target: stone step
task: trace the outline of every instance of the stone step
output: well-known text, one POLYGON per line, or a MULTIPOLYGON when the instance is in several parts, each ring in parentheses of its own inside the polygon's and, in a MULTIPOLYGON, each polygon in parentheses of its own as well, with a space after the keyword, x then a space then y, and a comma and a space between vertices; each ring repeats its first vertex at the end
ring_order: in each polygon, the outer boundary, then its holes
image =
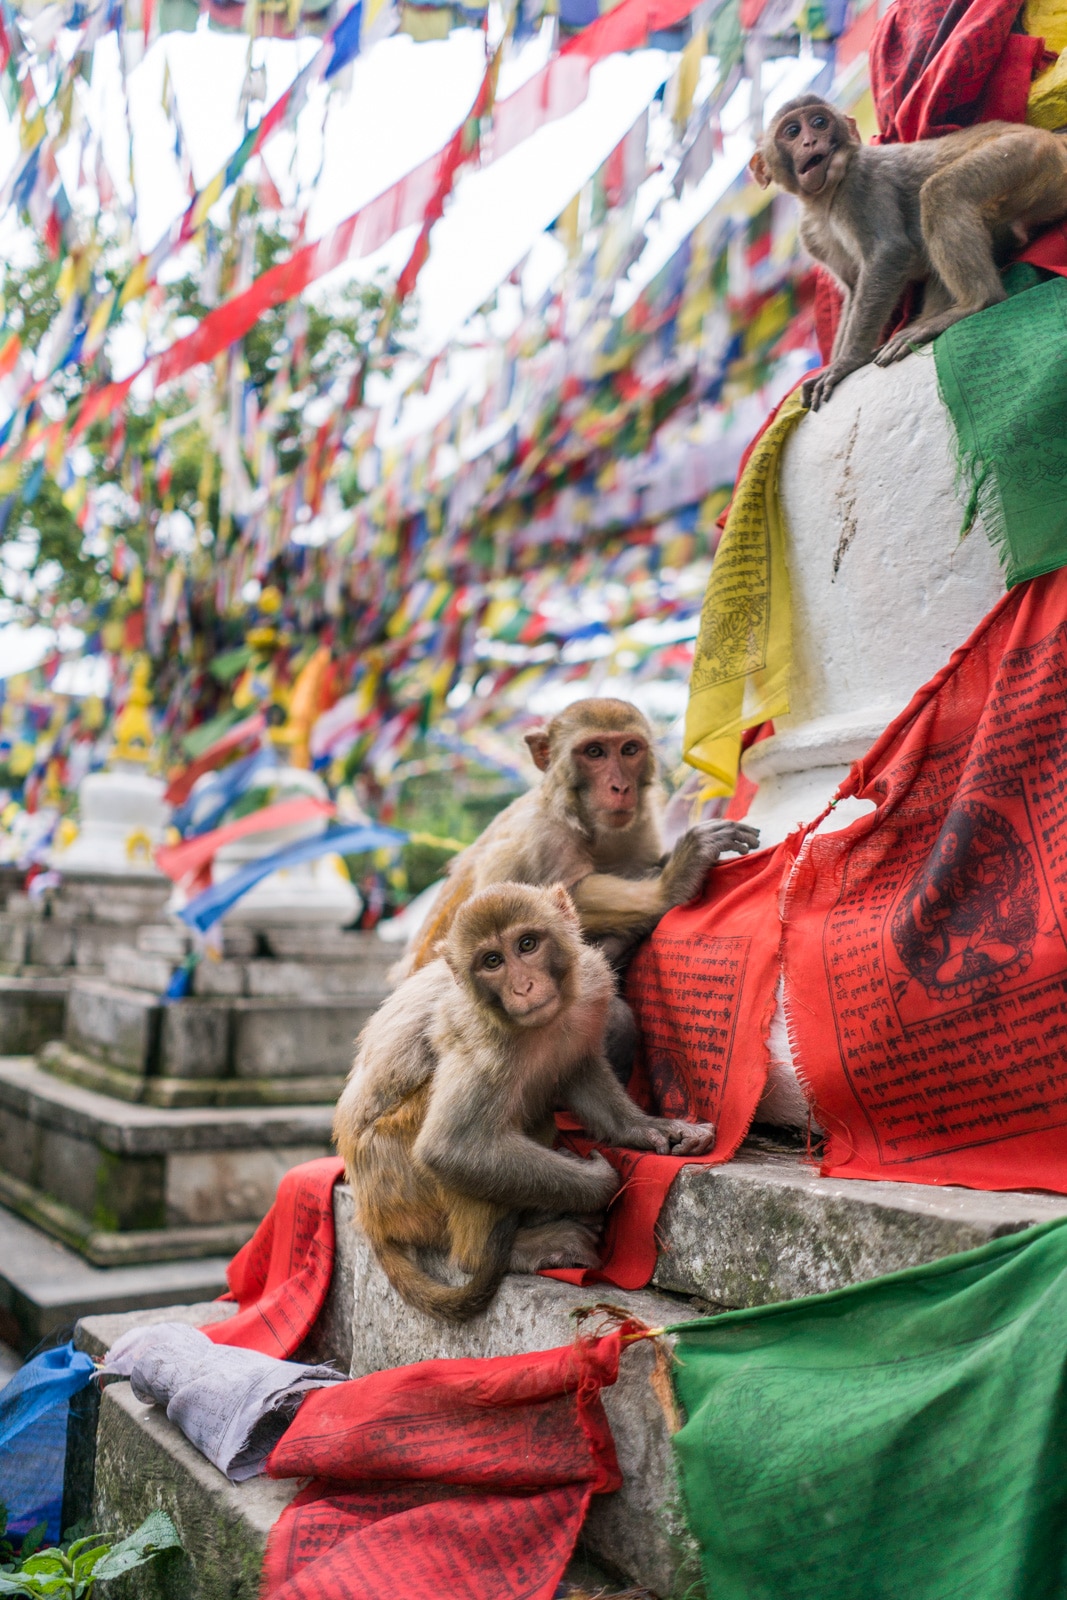
POLYGON ((280 1177, 292 1166, 330 1150, 331 1105, 166 1109, 127 1103, 45 1074, 31 1060, 0 1059, 0 1201, 101 1266, 232 1254, 245 1240, 270 1205, 280 1177))
MULTIPOLYGON (((579 1289, 540 1277, 508 1276, 488 1311, 459 1328, 440 1324, 409 1308, 392 1290, 352 1220, 352 1198, 343 1186, 334 1191, 337 1250, 328 1307, 305 1354, 342 1361, 354 1376, 435 1357, 494 1356, 550 1348, 572 1340, 578 1311, 604 1301, 655 1326, 685 1321, 706 1311, 759 1304, 820 1292, 980 1245, 987 1240, 1067 1213, 1067 1197, 821 1178, 797 1153, 754 1141, 724 1168, 683 1168, 660 1223, 661 1251, 652 1289, 631 1295, 607 1286, 579 1289)), ((603 1394, 625 1481, 617 1494, 593 1499, 584 1534, 586 1550, 607 1570, 660 1596, 701 1595, 697 1558, 681 1512, 668 1423, 652 1383, 655 1372, 654 1348, 644 1342, 625 1351, 618 1384, 603 1394)), ((99 1506, 111 1508, 124 1490, 120 1457, 136 1448, 134 1423, 162 1449, 161 1418, 134 1411, 133 1403, 110 1392, 101 1418, 103 1475, 98 1482, 99 1506)), ((217 1493, 216 1507, 231 1504, 217 1493)))
POLYGON ((980 1246, 992 1239, 1067 1214, 1067 1197, 1032 1191, 988 1192, 955 1187, 823 1177, 797 1153, 748 1145, 722 1167, 685 1166, 672 1186, 656 1230, 661 1246, 653 1282, 658 1288, 702 1298, 715 1306, 750 1306, 819 1293, 980 1246))
POLYGON ((32 1055, 48 1041, 61 1035, 64 1030, 68 988, 67 977, 39 974, 0 976, 0 1055, 32 1055))
POLYGON ((379 991, 318 998, 304 990, 298 997, 193 998, 163 1003, 158 994, 98 979, 77 978, 68 992, 64 1042, 72 1051, 137 1076, 187 1079, 343 1078, 351 1062, 354 1040, 380 1001, 379 991))
POLYGON ((226 1257, 216 1257, 107 1268, 97 1268, 55 1239, 7 1209, 0 1207, 0 1338, 24 1356, 42 1340, 70 1327, 83 1317, 144 1312, 145 1307, 169 1307, 180 1301, 203 1302, 225 1291, 226 1257))

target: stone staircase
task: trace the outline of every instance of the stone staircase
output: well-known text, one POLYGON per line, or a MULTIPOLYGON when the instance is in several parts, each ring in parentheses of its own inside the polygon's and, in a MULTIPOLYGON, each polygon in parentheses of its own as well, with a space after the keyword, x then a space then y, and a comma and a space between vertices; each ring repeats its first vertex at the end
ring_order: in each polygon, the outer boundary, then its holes
MULTIPOLYGON (((584 1290, 539 1277, 508 1276, 490 1310, 460 1329, 443 1326, 410 1309, 395 1295, 353 1223, 351 1197, 342 1186, 334 1193, 338 1244, 334 1276, 326 1306, 302 1356, 339 1361, 354 1375, 435 1357, 506 1355, 556 1346, 573 1339, 578 1309, 606 1301, 658 1327, 729 1307, 756 1305, 829 1290, 977 1246, 992 1238, 1067 1214, 1067 1197, 820 1178, 796 1153, 753 1142, 724 1168, 683 1168, 660 1222, 662 1245, 653 1285, 633 1295, 604 1285, 584 1290)), ((129 1529, 158 1504, 174 1516, 190 1555, 178 1588, 157 1591, 191 1600, 252 1599, 267 1532, 297 1486, 254 1481, 235 1489, 198 1456, 162 1414, 133 1400, 126 1383, 107 1389, 100 1410, 93 1513, 99 1524, 129 1529), (225 1548, 231 1584, 225 1588, 210 1551, 225 1548)), ((583 1556, 620 1583, 644 1585, 660 1597, 702 1595, 696 1553, 687 1534, 673 1468, 668 1421, 651 1384, 655 1353, 644 1342, 625 1351, 618 1384, 603 1393, 625 1482, 617 1493, 593 1499, 583 1536, 583 1556)), ((80 1347, 101 1354, 131 1317, 83 1319, 76 1336, 80 1347)), ((183 1308, 178 1314, 189 1321, 207 1320, 208 1308, 183 1308)), ((169 1312, 134 1313, 137 1322, 162 1320, 169 1312)))

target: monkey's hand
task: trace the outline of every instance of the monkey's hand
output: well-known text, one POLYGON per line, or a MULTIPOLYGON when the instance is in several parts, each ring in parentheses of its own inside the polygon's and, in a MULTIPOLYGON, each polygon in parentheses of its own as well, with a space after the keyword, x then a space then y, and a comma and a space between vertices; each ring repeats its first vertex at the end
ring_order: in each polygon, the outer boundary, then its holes
POLYGON ((716 1127, 709 1123, 693 1123, 673 1119, 648 1117, 624 1142, 629 1147, 650 1149, 662 1154, 677 1156, 702 1155, 708 1153, 715 1145, 716 1127))
POLYGON ((699 822, 681 836, 672 851, 662 877, 664 893, 669 906, 684 904, 698 892, 710 867, 727 851, 743 855, 759 846, 759 830, 745 823, 722 820, 699 822))
POLYGON ((592 1213, 602 1210, 615 1195, 621 1183, 620 1174, 600 1152, 594 1151, 587 1157, 578 1156, 564 1147, 555 1153, 579 1164, 583 1170, 583 1178, 588 1186, 588 1208, 592 1213))
POLYGON ((824 371, 813 378, 805 381, 802 387, 802 403, 813 411, 818 411, 823 403, 828 401, 838 384, 853 371, 868 363, 869 356, 858 360, 854 358, 834 361, 824 371))

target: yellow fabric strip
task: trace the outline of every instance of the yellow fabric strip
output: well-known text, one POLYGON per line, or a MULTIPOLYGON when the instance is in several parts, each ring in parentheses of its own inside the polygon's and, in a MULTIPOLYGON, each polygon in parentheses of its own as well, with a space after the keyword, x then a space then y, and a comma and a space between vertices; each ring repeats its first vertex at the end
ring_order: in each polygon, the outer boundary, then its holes
POLYGON ((789 710, 788 687, 792 656, 790 588, 785 552, 786 530, 778 492, 779 460, 784 443, 805 412, 799 390, 787 398, 775 420, 754 449, 738 485, 705 595, 690 685, 684 736, 684 760, 710 777, 706 793, 730 796, 737 785, 742 731, 789 710))

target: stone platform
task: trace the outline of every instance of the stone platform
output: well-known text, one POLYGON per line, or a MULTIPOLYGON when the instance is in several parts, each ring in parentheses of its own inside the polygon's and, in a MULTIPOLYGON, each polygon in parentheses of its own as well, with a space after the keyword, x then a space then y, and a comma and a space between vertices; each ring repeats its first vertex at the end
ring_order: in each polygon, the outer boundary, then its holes
MULTIPOLYGON (((684 1168, 661 1220, 662 1249, 651 1289, 631 1295, 604 1285, 582 1290, 540 1277, 508 1276, 490 1310, 461 1329, 440 1325, 405 1306, 390 1288, 362 1237, 351 1225, 352 1199, 344 1187, 334 1191, 338 1247, 328 1304, 302 1356, 334 1360, 356 1375, 435 1357, 504 1355, 552 1347, 573 1339, 576 1311, 602 1300, 660 1326, 729 1307, 754 1305, 820 1292, 960 1251, 1067 1213, 1067 1198, 1033 1193, 989 1194, 959 1189, 821 1178, 795 1154, 750 1145, 724 1168, 684 1168)), ((183 1574, 184 1588, 157 1591, 202 1600, 255 1593, 254 1586, 220 1589, 211 1554, 215 1538, 243 1584, 258 1565, 270 1525, 296 1485, 255 1482, 234 1489, 190 1447, 158 1411, 138 1405, 123 1382, 107 1390, 101 1411, 94 1509, 97 1520, 128 1532, 154 1505, 163 1505, 183 1531, 193 1561, 183 1574)), ((583 1555, 620 1582, 647 1586, 654 1594, 698 1600, 703 1594, 696 1557, 681 1515, 667 1420, 652 1387, 653 1349, 645 1343, 625 1351, 618 1384, 603 1393, 625 1481, 618 1493, 593 1499, 583 1536, 583 1555)), ((159 1311, 128 1318, 92 1318, 79 1325, 79 1346, 99 1355, 130 1321, 163 1320, 159 1311)), ((178 1314, 198 1321, 196 1310, 178 1314)))
POLYGON ((65 1332, 81 1317, 171 1306, 178 1301, 202 1301, 224 1292, 227 1257, 217 1256, 190 1260, 100 1268, 89 1263, 82 1256, 13 1213, 0 1206, 0 1340, 24 1356, 42 1340, 65 1332))
POLYGON ((240 928, 224 934, 221 958, 206 954, 194 965, 189 997, 167 1001, 166 990, 191 950, 188 935, 179 927, 142 927, 135 940, 109 949, 102 978, 76 977, 69 988, 63 1036, 41 1051, 41 1065, 51 1074, 117 1099, 167 1108, 334 1104, 350 1065, 355 1037, 388 992, 385 975, 396 955, 373 935, 312 928, 262 931, 240 928))
POLYGON ((270 1204, 280 1178, 289 1167, 328 1152, 332 1105, 282 1105, 255 1107, 164 1109, 118 1100, 43 1073, 31 1059, 0 1059, 0 1202, 102 1267, 213 1256, 228 1258, 245 1242, 270 1204))

